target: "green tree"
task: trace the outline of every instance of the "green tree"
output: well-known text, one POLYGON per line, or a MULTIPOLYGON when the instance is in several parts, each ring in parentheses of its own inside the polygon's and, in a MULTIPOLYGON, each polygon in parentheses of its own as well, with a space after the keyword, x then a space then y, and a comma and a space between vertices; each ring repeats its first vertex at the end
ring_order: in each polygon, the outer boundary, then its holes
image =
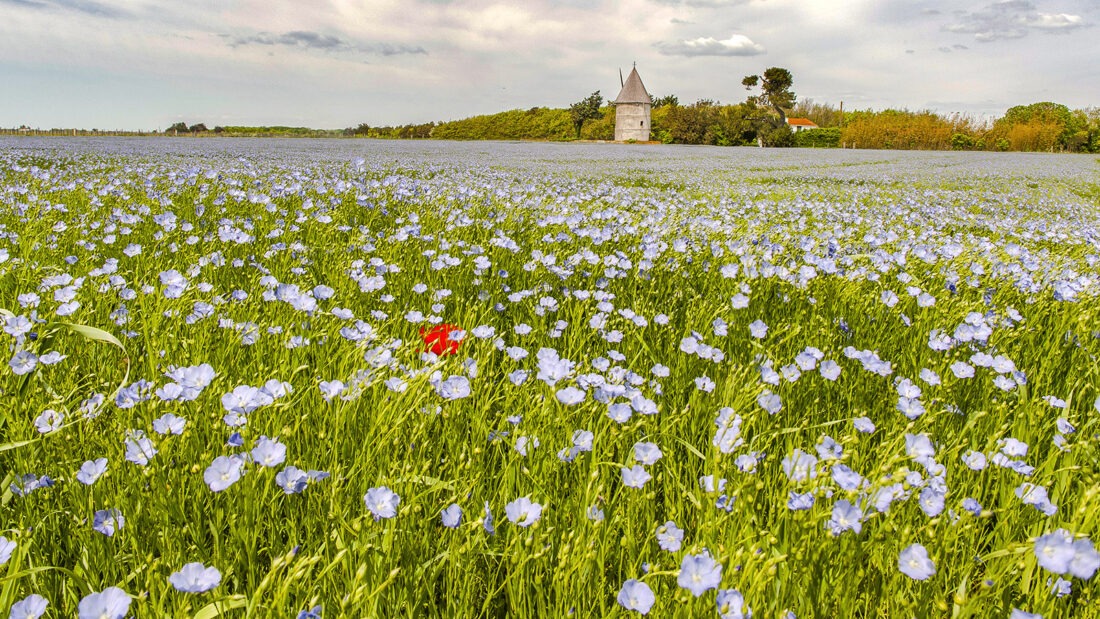
POLYGON ((343 134, 350 136, 366 136, 370 134, 371 128, 369 124, 365 123, 360 123, 358 126, 346 128, 343 134))
POLYGON ((757 112, 752 115, 757 124, 758 140, 761 145, 774 146, 791 146, 794 142, 787 121, 786 110, 795 106, 796 96, 792 89, 794 79, 788 69, 777 67, 772 67, 765 70, 762 76, 758 75, 745 76, 741 84, 749 91, 759 87, 760 93, 748 97, 746 103, 757 112))
POLYGON ((208 132, 208 130, 204 123, 198 123, 198 124, 190 126, 187 130, 192 133, 208 132))
POLYGON ((786 110, 794 107, 796 100, 796 95, 791 89, 793 85, 793 77, 787 69, 776 67, 766 69, 763 76, 755 75, 746 76, 742 81, 742 85, 749 91, 759 86, 761 90, 759 94, 749 96, 748 103, 759 106, 769 108, 779 117, 779 122, 772 125, 786 124, 786 110))
POLYGON ((187 124, 183 122, 177 122, 169 127, 166 131, 166 133, 170 132, 183 133, 188 133, 189 129, 187 124))
POLYGON ((587 120, 600 119, 602 116, 600 109, 604 100, 598 90, 586 98, 570 106, 570 116, 576 132, 576 137, 580 138, 583 125, 587 120))
POLYGON ((678 96, 672 94, 661 97, 654 97, 652 101, 652 108, 657 109, 666 106, 679 106, 678 96))
POLYGON ((1100 153, 1100 107, 1092 107, 1079 111, 1083 113, 1087 121, 1087 130, 1088 139, 1086 148, 1089 152, 1096 153, 1100 153))
POLYGON ((714 134, 712 127, 717 123, 718 107, 713 100, 702 99, 690 105, 669 107, 663 116, 660 131, 666 131, 671 142, 681 144, 709 144, 714 134))
POLYGON ((1034 104, 1015 106, 1008 109, 1003 117, 997 120, 994 126, 994 131, 1004 135, 1012 145, 1013 150, 1078 150, 1088 141, 1087 126, 1081 126, 1084 119, 1073 114, 1066 105, 1050 102, 1039 102, 1034 104), (1086 131, 1084 135, 1078 135, 1082 130, 1086 131))

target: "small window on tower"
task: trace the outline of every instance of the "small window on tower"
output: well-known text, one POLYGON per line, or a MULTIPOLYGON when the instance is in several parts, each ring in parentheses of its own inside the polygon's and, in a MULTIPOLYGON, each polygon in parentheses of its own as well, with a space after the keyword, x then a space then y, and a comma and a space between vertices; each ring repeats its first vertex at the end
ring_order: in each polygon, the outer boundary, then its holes
POLYGON ((644 126, 644 121, 640 121, 640 126, 644 126))

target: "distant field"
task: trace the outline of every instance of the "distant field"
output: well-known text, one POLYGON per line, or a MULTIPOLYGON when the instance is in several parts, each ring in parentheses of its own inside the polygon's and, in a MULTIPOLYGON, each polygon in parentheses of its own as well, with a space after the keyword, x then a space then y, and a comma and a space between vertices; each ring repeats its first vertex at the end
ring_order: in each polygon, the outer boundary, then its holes
POLYGON ((1100 163, 1095 156, 556 144, 343 141, 0 138, 0 320, 10 359, 0 369, 0 611, 19 617, 629 617, 1099 617, 1100 437, 1100 163))

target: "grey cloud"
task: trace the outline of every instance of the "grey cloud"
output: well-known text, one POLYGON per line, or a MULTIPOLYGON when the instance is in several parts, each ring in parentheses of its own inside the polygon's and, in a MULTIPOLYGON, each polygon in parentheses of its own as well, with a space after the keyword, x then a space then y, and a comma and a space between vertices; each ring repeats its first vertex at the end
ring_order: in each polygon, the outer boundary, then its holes
POLYGON ((247 36, 219 35, 228 40, 231 47, 254 45, 291 47, 330 52, 354 52, 387 56, 407 54, 428 54, 422 46, 403 45, 384 43, 365 44, 355 43, 336 36, 309 31, 291 31, 280 34, 262 32, 247 36))
POLYGON ((132 16, 129 12, 89 0, 0 0, 0 5, 7 5, 42 10, 72 11, 98 17, 117 19, 132 16))
POLYGON ((983 9, 971 12, 959 11, 957 21, 944 27, 949 32, 973 34, 976 41, 986 42, 1002 39, 1015 39, 1024 37, 1034 30, 1053 32, 1066 32, 1091 25, 1081 16, 1063 13, 1045 13, 1038 11, 1035 5, 1027 0, 1002 0, 988 5, 983 9))
POLYGON ((954 44, 949 47, 947 46, 942 46, 938 48, 938 51, 945 53, 951 53, 955 51, 962 51, 970 49, 967 46, 959 44, 954 44))
POLYGON ((718 40, 712 37, 703 37, 671 43, 661 42, 654 44, 660 54, 692 57, 699 56, 754 56, 766 53, 766 49, 744 35, 734 34, 727 40, 718 40))

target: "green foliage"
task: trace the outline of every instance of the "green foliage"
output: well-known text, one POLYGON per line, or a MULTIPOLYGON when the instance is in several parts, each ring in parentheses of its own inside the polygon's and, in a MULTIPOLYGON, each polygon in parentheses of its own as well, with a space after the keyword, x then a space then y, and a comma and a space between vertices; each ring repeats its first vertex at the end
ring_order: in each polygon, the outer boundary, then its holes
POLYGON ((789 147, 795 145, 795 134, 786 124, 775 127, 762 127, 758 132, 758 137, 762 146, 773 147, 789 147))
POLYGON ((778 67, 770 67, 763 74, 746 76, 742 81, 742 85, 750 92, 759 85, 760 93, 748 96, 746 104, 750 110, 749 114, 755 127, 759 143, 766 146, 792 146, 794 142, 787 120, 786 110, 794 106, 797 97, 791 89, 793 85, 793 78, 789 70, 778 67))
POLYGON ((965 150, 972 150, 974 147, 976 142, 973 136, 962 133, 954 133, 951 137, 951 146, 952 150, 960 151, 965 150))
POLYGON ((528 110, 513 110, 490 115, 476 116, 461 120, 445 122, 436 126, 431 137, 441 139, 470 140, 565 140, 575 138, 573 123, 568 110, 547 108, 532 108, 528 110))
POLYGON ((1009 142, 1012 150, 1047 151, 1073 151, 1090 150, 1089 120, 1086 114, 1071 112, 1067 106, 1051 102, 1040 102, 1027 105, 1015 106, 1006 111, 1005 115, 994 123, 993 133, 1009 142))
POLYGON ((759 94, 748 96, 748 103, 758 106, 769 108, 774 111, 779 118, 779 123, 773 122, 773 126, 777 127, 781 124, 786 124, 786 110, 794 106, 796 99, 796 95, 791 89, 793 85, 793 77, 787 68, 772 67, 765 70, 763 76, 755 75, 746 76, 742 81, 742 85, 750 91, 759 85, 761 90, 759 94))
POLYGON ((370 125, 366 123, 361 123, 355 127, 345 129, 343 134, 350 136, 369 136, 371 131, 370 125))
POLYGON ((602 117, 601 107, 603 103, 603 98, 598 90, 579 102, 571 105, 569 109, 570 117, 575 129, 577 138, 581 137, 582 130, 583 126, 586 121, 598 119, 602 117))
MULTIPOLYGON (((689 105, 681 105, 676 95, 655 96, 651 112, 651 138, 662 143, 732 146, 757 144, 824 148, 843 147, 884 149, 1100 152, 1100 107, 1072 110, 1061 104, 1046 102, 1015 106, 994 122, 979 121, 965 115, 891 109, 841 112, 838 107, 810 100, 796 101, 790 71, 773 66, 760 75, 746 76, 741 83, 750 89, 759 88, 760 92, 735 105, 724 105, 706 98, 689 105), (809 118, 821 129, 792 133, 785 122, 789 110, 790 116, 809 118)), ((603 98, 597 91, 566 109, 536 107, 438 123, 434 122, 396 126, 374 126, 364 123, 338 131, 282 126, 215 126, 213 135, 228 137, 361 137, 384 139, 526 140, 613 140, 615 119, 614 106, 601 106, 603 98)), ((176 122, 165 133, 193 136, 209 133, 204 125, 176 122)))
POLYGON ((665 143, 700 144, 727 146, 750 144, 755 140, 755 131, 748 117, 748 108, 744 105, 723 105, 710 100, 700 100, 690 105, 664 106, 652 112, 651 121, 655 138, 665 143))
POLYGON ((211 133, 219 137, 284 137, 307 138, 338 137, 347 133, 341 131, 312 129, 305 127, 271 126, 217 126, 211 131, 207 129, 205 125, 201 123, 188 128, 188 133, 192 135, 206 134, 211 133))
POLYGON ((827 127, 800 131, 794 134, 794 146, 800 147, 823 148, 835 148, 840 146, 841 130, 839 127, 827 127))
POLYGON ((1069 125, 1071 123, 1072 115, 1069 109, 1064 105, 1051 102, 1040 102, 1027 105, 1015 106, 1007 110, 1001 121, 1007 124, 1018 124, 1032 122, 1038 122, 1049 124, 1069 125))
POLYGON ((612 105, 601 108, 601 117, 586 123, 582 130, 581 138, 587 140, 598 140, 609 141, 614 140, 614 134, 616 118, 615 109, 612 105))
POLYGON ((666 106, 678 106, 679 104, 678 96, 670 94, 665 96, 652 98, 652 108, 655 109, 666 106))
POLYGON ((841 134, 841 142, 846 146, 858 148, 909 149, 924 150, 950 150, 953 146, 952 136, 961 133, 972 134, 972 121, 965 116, 943 117, 931 111, 885 110, 880 112, 860 111, 846 114, 845 125, 841 134))

